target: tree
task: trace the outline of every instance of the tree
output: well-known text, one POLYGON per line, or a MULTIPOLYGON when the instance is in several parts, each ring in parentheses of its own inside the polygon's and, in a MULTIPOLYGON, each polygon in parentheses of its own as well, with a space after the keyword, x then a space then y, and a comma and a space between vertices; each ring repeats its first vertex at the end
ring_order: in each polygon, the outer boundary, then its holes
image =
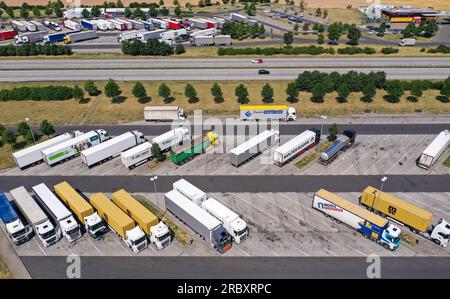
POLYGON ((77 85, 75 85, 72 91, 72 94, 73 98, 79 101, 82 101, 84 98, 84 91, 77 85))
POLYGON ((416 28, 416 27, 414 22, 410 22, 401 32, 404 38, 410 38, 415 36, 416 28))
POLYGON ((138 81, 138 82, 135 83, 132 90, 132 94, 141 102, 146 101, 144 100, 148 97, 147 92, 143 84, 143 83, 138 81))
POLYGON ((414 84, 411 88, 411 92, 410 90, 411 96, 413 96, 416 100, 421 97, 423 93, 422 88, 419 84, 414 84))
POLYGON ((338 23, 332 23, 328 28, 328 39, 333 43, 337 43, 337 42, 340 38, 342 34, 342 24, 338 23))
POLYGON ((43 120, 40 124, 40 130, 42 134, 49 136, 52 134, 56 133, 55 132, 54 126, 50 123, 49 124, 48 120, 43 120))
POLYGON ((124 6, 121 0, 117 0, 116 5, 117 8, 123 8, 124 6))
POLYGON ((151 6, 149 10, 149 16, 153 18, 156 18, 158 16, 158 12, 156 8, 154 7, 156 6, 151 6))
POLYGON ((401 81, 397 80, 389 80, 391 81, 387 81, 386 86, 387 98, 388 102, 394 103, 398 103, 400 101, 400 97, 404 94, 404 86, 403 86, 401 81))
POLYGON ((181 14, 181 10, 179 6, 176 6, 174 10, 174 14, 177 16, 180 16, 181 14))
POLYGON ((287 101, 291 103, 299 102, 298 101, 299 90, 296 83, 294 82, 289 82, 285 91, 288 97, 287 96, 287 101))
POLYGON ((323 34, 319 34, 317 39, 317 43, 320 45, 324 44, 325 40, 324 41, 324 36, 323 34))
POLYGON ((363 96, 361 100, 368 103, 371 102, 372 102, 373 97, 376 95, 376 88, 374 84, 372 83, 368 83, 370 84, 367 84, 363 87, 362 92, 363 96))
POLYGON ((126 18, 130 18, 132 16, 132 12, 127 6, 127 9, 126 7, 124 11, 124 15, 126 18))
POLYGON ((204 0, 199 0, 198 5, 198 6, 202 8, 206 6, 205 5, 204 0))
POLYGON ((359 40, 361 37, 361 32, 355 25, 349 27, 347 36, 349 40, 349 44, 352 45, 358 45, 359 40))
POLYGON ((161 97, 166 101, 170 96, 171 98, 171 91, 169 87, 164 83, 162 83, 159 87, 158 93, 160 97, 161 97))
POLYGON ((446 79, 448 80, 445 80, 441 88, 440 93, 440 94, 448 99, 449 97, 450 99, 450 79, 446 79))
POLYGON ((184 46, 182 44, 178 44, 175 48, 175 53, 178 55, 182 54, 186 52, 184 46))
POLYGON ((347 97, 349 96, 350 92, 350 91, 346 84, 341 84, 337 90, 338 96, 338 98, 337 99, 339 103, 343 103, 347 101, 347 97))
POLYGON ((8 130, 4 130, 2 133, 1 140, 3 143, 7 143, 11 145, 15 144, 17 140, 17 138, 15 134, 12 131, 8 130))
POLYGON ((262 101, 265 103, 272 103, 273 101, 274 92, 273 89, 269 83, 266 83, 263 87, 261 91, 261 93, 262 101))
POLYGON ((317 8, 315 12, 315 16, 321 16, 322 15, 322 11, 321 8, 317 8))
POLYGON ((54 9, 54 12, 55 14, 58 18, 62 18, 63 16, 63 12, 61 8, 57 7, 54 9))
POLYGON ((94 17, 100 17, 101 15, 101 11, 99 6, 93 6, 91 12, 91 16, 94 17))
POLYGON ((97 96, 99 93, 99 91, 95 84, 93 80, 89 80, 85 82, 84 86, 84 90, 91 96, 97 96))
POLYGON ((174 0, 173 3, 174 6, 179 7, 180 5, 180 4, 178 0, 174 0))
POLYGON ((239 103, 244 104, 248 103, 249 101, 248 97, 249 95, 247 88, 244 84, 240 84, 236 87, 235 92, 235 94, 239 103))
POLYGON ((294 33, 297 34, 298 34, 299 27, 300 26, 296 23, 293 28, 294 33))
POLYGON ((326 9, 325 8, 322 14, 323 18, 327 18, 328 16, 328 10, 326 9))
POLYGON ((339 132, 339 131, 338 127, 336 123, 333 123, 329 128, 329 140, 333 141, 336 140, 337 136, 339 132))
POLYGON ((283 40, 286 45, 286 46, 290 47, 288 46, 292 45, 294 37, 293 32, 288 32, 283 35, 283 40))
POLYGON ((152 157, 155 157, 157 161, 162 161, 163 159, 163 155, 161 154, 161 150, 158 144, 157 143, 153 143, 151 149, 152 157))
POLYGON ((6 12, 10 18, 14 18, 14 9, 12 7, 8 7, 6 10, 6 12))
POLYGON ((17 131, 18 131, 20 135, 24 136, 28 135, 27 134, 30 130, 30 128, 27 122, 23 121, 21 122, 19 122, 17 126, 17 131))
POLYGON ((220 103, 224 102, 223 93, 219 84, 215 82, 211 88, 211 93, 214 99, 215 104, 216 103, 220 103))
POLYGON ((52 16, 53 14, 53 8, 49 5, 45 8, 44 12, 46 16, 52 16))
POLYGON ((26 8, 22 6, 20 10, 20 17, 23 18, 28 18, 29 16, 29 12, 27 8, 26 10, 26 8))
POLYGON ((309 23, 304 23, 303 28, 302 27, 303 31, 309 31, 310 29, 310 27, 309 23))
POLYGON ((387 26, 385 22, 382 22, 379 27, 378 30, 378 31, 377 35, 382 36, 384 36, 385 32, 386 32, 387 26))
POLYGON ((32 11, 34 16, 36 17, 40 17, 41 15, 41 11, 40 7, 36 6, 32 9, 32 11))
POLYGON ((164 0, 160 0, 159 2, 159 6, 163 6, 164 4, 164 0))
POLYGON ((198 102, 197 93, 197 92, 194 87, 190 84, 189 83, 185 85, 185 91, 184 93, 187 98, 189 103, 194 103, 198 102))
POLYGON ((109 79, 106 85, 105 86, 105 95, 108 97, 112 98, 113 100, 120 95, 121 91, 120 92, 120 88, 118 85, 113 79, 109 79))
POLYGON ((326 95, 326 91, 324 85, 320 83, 321 84, 315 84, 311 90, 312 96, 311 100, 316 103, 322 103, 323 101, 324 96, 326 95))

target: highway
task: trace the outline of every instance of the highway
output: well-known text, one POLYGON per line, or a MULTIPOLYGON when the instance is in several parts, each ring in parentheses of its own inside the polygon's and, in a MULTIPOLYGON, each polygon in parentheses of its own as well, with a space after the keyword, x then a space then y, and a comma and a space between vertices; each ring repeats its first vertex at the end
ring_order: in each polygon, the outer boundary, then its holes
POLYGON ((250 68, 338 68, 352 67, 356 68, 371 67, 404 67, 408 68, 419 67, 450 67, 450 57, 422 58, 367 58, 363 59, 357 58, 264 58, 264 64, 255 64, 251 63, 251 59, 245 58, 216 58, 194 59, 161 58, 139 59, 52 59, 26 60, 19 59, 15 60, 4 60, 0 65, 0 70, 58 70, 81 69, 99 70, 104 69, 187 69, 250 68))
MULTIPOLYGON (((182 176, 205 192, 230 192, 234 193, 251 192, 314 192, 322 188, 335 192, 360 192, 369 185, 374 186, 380 186, 380 176, 376 175, 319 175, 315 176, 307 175, 267 175, 261 176, 255 175, 195 176, 182 176)), ((154 186, 149 182, 150 176, 114 176, 106 175, 103 176, 0 176, 0 190, 10 190, 19 186, 25 186, 28 190, 33 186, 43 182, 51 186, 63 181, 67 181, 83 192, 114 192, 120 187, 132 192, 154 192, 154 186)), ((383 191, 390 192, 450 192, 450 176, 444 175, 389 175, 389 183, 384 186, 383 191)), ((172 184, 181 176, 158 176, 158 192, 166 192, 172 190, 172 184)))
MULTIPOLYGON (((270 75, 259 75, 256 69, 230 69, 219 68, 217 69, 138 69, 132 70, 128 69, 122 70, 118 69, 98 70, 100 69, 80 70, 14 70, 0 71, 0 82, 44 82, 83 81, 88 78, 94 80, 106 80, 110 78, 121 81, 134 81, 138 80, 147 81, 159 81, 214 80, 218 81, 225 80, 292 80, 297 78, 299 74, 305 71, 310 71, 317 70, 328 73, 333 72, 345 73, 354 70, 354 68, 307 68, 285 69, 278 68, 270 69, 270 75)), ((367 73, 372 72, 382 71, 386 73, 388 79, 447 79, 450 75, 450 68, 360 68, 356 71, 367 73)))

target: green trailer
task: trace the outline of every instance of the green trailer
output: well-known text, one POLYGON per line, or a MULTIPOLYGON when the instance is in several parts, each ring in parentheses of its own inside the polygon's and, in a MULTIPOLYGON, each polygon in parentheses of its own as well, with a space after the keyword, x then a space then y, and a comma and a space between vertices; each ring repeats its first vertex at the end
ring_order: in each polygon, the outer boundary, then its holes
POLYGON ((209 136, 203 135, 205 136, 200 136, 192 139, 188 142, 180 146, 173 148, 170 154, 171 161, 177 165, 181 165, 193 159, 196 155, 204 153, 211 143, 209 136))

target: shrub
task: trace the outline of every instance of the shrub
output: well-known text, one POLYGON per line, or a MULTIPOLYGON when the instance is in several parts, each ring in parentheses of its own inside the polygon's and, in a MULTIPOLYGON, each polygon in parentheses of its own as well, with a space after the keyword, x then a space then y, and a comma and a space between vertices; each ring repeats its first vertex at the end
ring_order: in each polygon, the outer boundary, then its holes
POLYGON ((72 50, 69 46, 52 44, 48 45, 38 45, 34 43, 26 44, 17 46, 13 45, 0 46, 0 56, 50 56, 72 55, 72 50))
POLYGON ((399 49, 397 48, 389 47, 385 47, 381 49, 381 51, 382 53, 387 55, 390 54, 398 53, 399 51, 399 49))
POLYGON ((17 87, 10 89, 6 89, 0 90, 0 101, 21 101, 25 100, 40 101, 69 100, 73 97, 73 88, 62 86, 54 86, 34 87, 30 87, 25 86, 21 87, 17 87))

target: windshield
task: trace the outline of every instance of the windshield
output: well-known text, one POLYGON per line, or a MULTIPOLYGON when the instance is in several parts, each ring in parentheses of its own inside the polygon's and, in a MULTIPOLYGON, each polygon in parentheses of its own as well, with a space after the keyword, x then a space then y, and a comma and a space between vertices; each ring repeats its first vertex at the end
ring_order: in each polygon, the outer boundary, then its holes
POLYGON ((244 229, 238 232, 235 231, 235 234, 238 236, 240 236, 246 233, 247 232, 247 228, 244 229))
POLYGON ((26 229, 25 228, 21 230, 12 234, 12 237, 15 238, 19 237, 25 234, 26 233, 26 229))
POLYGON ((94 225, 90 226, 90 230, 92 231, 96 231, 101 228, 104 228, 103 222, 101 220, 100 222, 94 225))
POLYGON ((67 232, 67 234, 71 236, 77 234, 79 232, 79 228, 77 227, 67 232))
POLYGON ((53 229, 49 231, 48 232, 41 235, 43 238, 43 239, 47 239, 51 237, 55 234, 55 230, 53 229))
POLYGON ((157 238, 159 242, 160 241, 163 241, 170 236, 170 232, 168 232, 162 236, 157 238))
POLYGON ((135 245, 138 245, 145 241, 146 239, 146 237, 144 236, 142 237, 137 240, 132 242, 134 246, 135 245))

